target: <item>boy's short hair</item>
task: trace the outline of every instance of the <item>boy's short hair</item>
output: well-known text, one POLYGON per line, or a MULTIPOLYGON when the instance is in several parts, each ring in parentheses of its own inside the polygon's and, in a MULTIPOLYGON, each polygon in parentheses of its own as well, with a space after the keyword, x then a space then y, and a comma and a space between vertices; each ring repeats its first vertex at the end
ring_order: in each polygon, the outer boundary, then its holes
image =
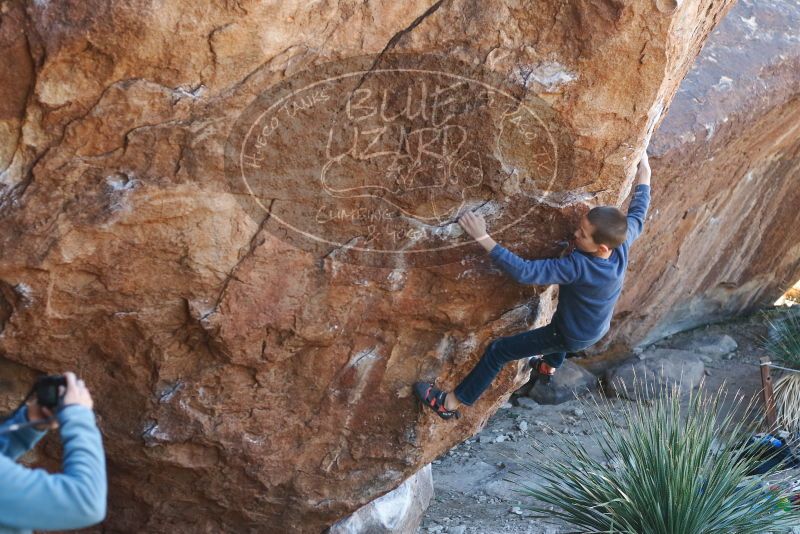
POLYGON ((609 206, 601 206, 593 208, 589 211, 587 216, 589 221, 594 227, 592 238, 596 244, 604 244, 612 249, 617 247, 625 241, 627 234, 627 218, 619 209, 609 206))

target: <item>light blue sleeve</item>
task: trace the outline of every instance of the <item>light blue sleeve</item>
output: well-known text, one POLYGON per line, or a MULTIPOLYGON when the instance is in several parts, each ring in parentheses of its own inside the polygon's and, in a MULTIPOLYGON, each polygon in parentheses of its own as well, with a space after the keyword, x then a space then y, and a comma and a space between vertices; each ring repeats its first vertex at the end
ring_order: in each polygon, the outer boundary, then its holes
POLYGON ((580 277, 580 266, 572 253, 562 258, 550 259, 525 260, 498 244, 490 251, 490 256, 494 261, 500 267, 519 283, 540 285, 555 284, 570 284, 576 282, 580 277))
POLYGON ((629 207, 627 215, 628 226, 625 244, 629 246, 641 234, 644 224, 646 215, 650 201, 650 186, 646 184, 638 184, 635 188, 629 207))
POLYGON ((42 469, 32 469, 16 463, 8 457, 0 456, 0 524, 10 528, 43 530, 65 530, 82 528, 98 523, 104 519, 106 512, 107 486, 104 453, 100 433, 95 423, 94 412, 82 406, 72 405, 64 408, 58 413, 64 456, 62 473, 50 474, 42 469))
MULTIPOLYGON (((0 454, 13 460, 17 459, 33 447, 46 433, 46 431, 37 431, 31 427, 27 427, 11 433, 5 434, 0 434, 0 454)), ((14 424, 24 424, 28 422, 27 413, 27 406, 24 406, 18 410, 8 419, 0 425, 0 430, 7 428, 14 424)))

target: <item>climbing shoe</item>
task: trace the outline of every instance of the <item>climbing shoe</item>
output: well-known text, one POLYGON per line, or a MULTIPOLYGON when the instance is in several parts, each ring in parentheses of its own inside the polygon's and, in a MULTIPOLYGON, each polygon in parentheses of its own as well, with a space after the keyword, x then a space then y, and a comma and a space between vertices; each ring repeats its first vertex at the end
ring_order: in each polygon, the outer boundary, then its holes
POLYGON ((557 369, 546 363, 542 357, 543 356, 535 356, 529 359, 529 364, 532 370, 531 380, 534 385, 539 381, 546 385, 549 384, 557 369))
POLYGON ((413 388, 415 394, 422 403, 434 411, 440 417, 446 420, 454 417, 460 419, 460 412, 457 410, 447 410, 445 407, 445 400, 447 393, 435 387, 433 384, 424 382, 416 382, 413 388))

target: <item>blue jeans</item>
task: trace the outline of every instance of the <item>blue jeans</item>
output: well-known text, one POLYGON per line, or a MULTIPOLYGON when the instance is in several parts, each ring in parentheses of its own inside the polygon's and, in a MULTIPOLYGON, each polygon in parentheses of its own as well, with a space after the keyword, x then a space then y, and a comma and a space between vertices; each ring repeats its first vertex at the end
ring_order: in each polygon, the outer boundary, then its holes
POLYGON ((488 345, 480 361, 454 391, 455 396, 461 403, 470 406, 481 396, 507 362, 537 355, 544 355, 544 360, 551 366, 557 368, 561 366, 566 356, 567 348, 564 337, 553 323, 540 328, 528 331, 512 336, 497 338, 488 345))

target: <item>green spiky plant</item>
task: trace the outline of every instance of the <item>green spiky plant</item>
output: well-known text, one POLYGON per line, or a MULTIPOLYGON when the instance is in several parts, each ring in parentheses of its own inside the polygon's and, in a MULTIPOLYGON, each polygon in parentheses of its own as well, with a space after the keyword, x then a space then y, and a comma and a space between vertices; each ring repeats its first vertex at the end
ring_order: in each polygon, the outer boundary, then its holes
MULTIPOLYGON (((762 346, 767 351, 774 362, 781 366, 800 371, 800 314, 790 313, 776 320, 766 318, 771 333, 766 337, 761 339, 762 346)), ((778 371, 783 374, 775 381, 775 402, 778 414, 778 422, 779 426, 796 433, 800 431, 800 372, 794 372, 778 371)))
MULTIPOLYGON (((593 421, 595 440, 602 454, 600 459, 593 457, 581 442, 572 437, 556 443, 554 457, 522 464, 526 473, 534 473, 543 479, 543 485, 519 471, 515 482, 521 486, 521 493, 536 500, 530 507, 542 518, 558 518, 576 527, 577 532, 649 534, 761 534, 798 524, 800 513, 788 503, 788 485, 768 486, 767 475, 746 476, 760 461, 742 452, 746 425, 734 419, 735 407, 722 416, 720 408, 725 399, 721 392, 711 396, 700 391, 692 393, 683 406, 678 386, 662 391, 662 396, 647 403, 624 403, 621 418, 614 416, 609 401, 595 402, 593 421)), ((742 402, 739 396, 734 405, 741 408, 742 402)), ((542 448, 537 456, 544 458, 542 448)))

